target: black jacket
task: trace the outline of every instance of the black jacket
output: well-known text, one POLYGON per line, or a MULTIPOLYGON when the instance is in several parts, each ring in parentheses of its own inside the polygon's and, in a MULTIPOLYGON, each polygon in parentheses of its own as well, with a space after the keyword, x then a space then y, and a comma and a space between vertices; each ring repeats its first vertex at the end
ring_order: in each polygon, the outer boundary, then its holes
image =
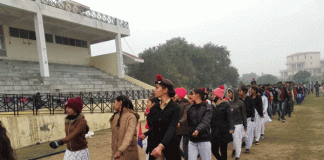
POLYGON ((195 104, 191 105, 187 113, 187 119, 189 128, 189 132, 188 133, 190 141, 195 142, 201 142, 210 141, 210 123, 212 118, 213 112, 211 105, 208 104, 204 102, 203 102, 199 104, 195 104), (197 137, 193 137, 192 135, 195 130, 198 130, 198 135, 197 137))
POLYGON ((217 142, 228 143, 232 141, 233 140, 232 136, 229 132, 230 130, 234 130, 234 126, 231 108, 228 102, 229 101, 223 100, 219 103, 215 105, 217 106, 213 108, 213 114, 211 122, 211 141, 213 142, 217 142))
POLYGON ((154 148, 153 149, 159 145, 161 143, 164 147, 165 149, 174 148, 177 146, 176 127, 179 121, 180 117, 180 109, 179 105, 171 100, 163 110, 160 108, 160 104, 157 104, 152 107, 149 114, 148 115, 148 121, 151 122, 150 130, 144 133, 147 136, 151 136, 149 144, 154 148))
POLYGON ((253 94, 251 97, 252 101, 252 103, 253 107, 257 110, 257 113, 261 116, 259 117, 263 117, 263 107, 262 100, 260 96, 255 96, 257 97, 253 99, 253 94))
POLYGON ((252 103, 252 98, 248 96, 244 99, 246 100, 244 100, 240 98, 240 100, 244 102, 245 108, 246 108, 247 118, 254 118, 255 116, 255 109, 253 104, 252 103))
POLYGON ((302 94, 303 93, 303 89, 300 87, 296 87, 297 94, 302 94))
POLYGON ((234 125, 241 124, 243 124, 245 130, 247 127, 247 116, 246 109, 244 104, 239 98, 237 89, 229 89, 227 90, 232 91, 233 95, 233 100, 230 100, 229 103, 231 107, 233 110, 232 115, 233 113, 233 119, 234 125))
POLYGON ((278 102, 278 93, 273 87, 272 91, 273 97, 273 102, 276 103, 278 102))
MULTIPOLYGON (((147 137, 147 144, 146 153, 151 153, 154 149, 156 146, 153 142, 154 140, 152 136, 149 136, 153 133, 148 131, 143 134, 147 137)), ((151 111, 147 116, 147 123, 150 129, 151 127, 152 129, 152 116, 151 111)))

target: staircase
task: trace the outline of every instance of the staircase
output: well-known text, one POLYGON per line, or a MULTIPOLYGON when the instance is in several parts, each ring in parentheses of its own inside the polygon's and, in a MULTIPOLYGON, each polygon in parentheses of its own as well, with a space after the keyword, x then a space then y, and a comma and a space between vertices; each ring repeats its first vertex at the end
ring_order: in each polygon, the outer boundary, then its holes
POLYGON ((49 64, 50 78, 44 78, 40 76, 40 70, 38 62, 21 61, 0 59, 0 94, 34 94, 38 92, 42 93, 59 93, 82 92, 95 92, 114 91, 137 90, 143 90, 144 88, 133 84, 123 79, 120 79, 112 75, 106 73, 96 68, 89 66, 82 66, 62 64, 49 64))

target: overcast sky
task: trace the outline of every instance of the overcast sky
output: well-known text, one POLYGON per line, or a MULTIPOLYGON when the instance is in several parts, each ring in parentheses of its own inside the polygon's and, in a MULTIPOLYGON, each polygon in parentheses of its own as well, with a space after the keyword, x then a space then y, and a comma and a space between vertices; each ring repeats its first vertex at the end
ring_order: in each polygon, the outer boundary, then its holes
MULTIPOLYGON (((226 46, 231 54, 232 65, 236 67, 241 75, 245 73, 255 72, 259 75, 264 74, 271 74, 279 76, 279 69, 286 69, 286 56, 298 52, 317 51, 324 52, 324 0, 229 0, 225 1, 205 0, 194 1, 182 0, 166 0, 162 1, 142 0, 137 1, 131 0, 105 1, 107 0, 74 0, 88 6, 92 9, 103 13, 129 22, 131 35, 122 40, 122 49, 126 52, 137 55, 142 52, 147 48, 163 43, 174 37, 183 37, 190 43, 201 45, 211 42, 220 46, 226 46), (126 44, 125 40, 127 41, 130 47, 126 44)), ((92 50, 92 55, 97 55, 115 52, 115 42, 111 41, 90 46, 92 50)))

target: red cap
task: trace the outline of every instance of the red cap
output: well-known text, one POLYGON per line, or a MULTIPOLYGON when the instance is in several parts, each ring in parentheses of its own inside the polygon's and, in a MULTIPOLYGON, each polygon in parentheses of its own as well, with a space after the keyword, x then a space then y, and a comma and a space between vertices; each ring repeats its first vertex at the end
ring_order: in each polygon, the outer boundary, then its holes
POLYGON ((80 97, 76 97, 78 98, 70 98, 65 106, 73 109, 79 113, 81 113, 81 112, 83 108, 83 104, 80 97))

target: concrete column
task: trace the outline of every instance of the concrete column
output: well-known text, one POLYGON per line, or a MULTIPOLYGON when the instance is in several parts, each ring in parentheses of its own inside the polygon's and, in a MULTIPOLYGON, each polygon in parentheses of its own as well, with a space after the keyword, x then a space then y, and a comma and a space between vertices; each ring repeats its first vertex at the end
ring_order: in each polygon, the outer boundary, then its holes
MULTIPOLYGON (((117 61, 118 74, 118 78, 124 78, 124 74, 125 74, 124 68, 123 55, 121 43, 121 34, 119 33, 118 32, 115 36, 116 51, 117 61)), ((119 26, 119 21, 117 18, 117 29, 119 26)))
MULTIPOLYGON (((36 37, 37 44, 38 56, 40 68, 41 77, 49 77, 49 71, 47 55, 47 51, 45 37, 44 27, 43 23, 43 19, 42 15, 40 11, 37 11, 34 16, 34 21, 36 37)), ((40 1, 38 0, 35 1, 38 3, 39 7, 40 5, 40 1)))

